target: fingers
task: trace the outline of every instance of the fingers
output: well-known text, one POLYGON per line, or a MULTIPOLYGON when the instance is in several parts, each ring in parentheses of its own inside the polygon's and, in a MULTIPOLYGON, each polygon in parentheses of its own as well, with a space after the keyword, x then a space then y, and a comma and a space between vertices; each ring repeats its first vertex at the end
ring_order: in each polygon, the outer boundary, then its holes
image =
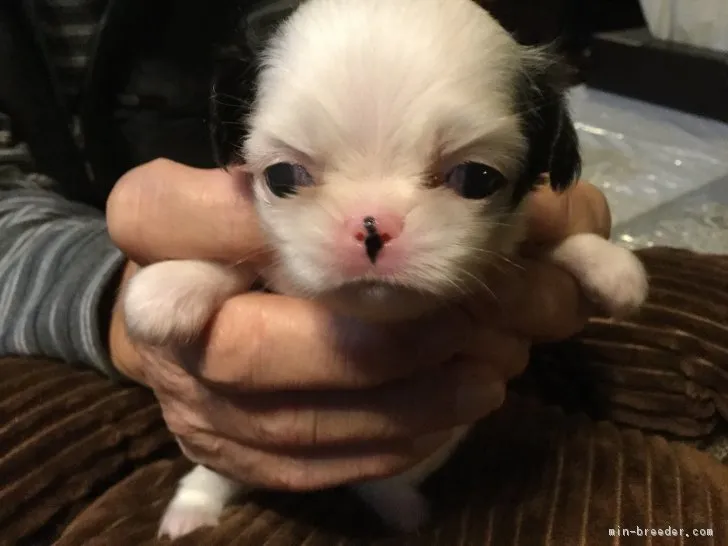
POLYGON ((284 400, 273 394, 256 403, 246 396, 240 403, 220 404, 222 398, 215 398, 206 408, 206 422, 200 422, 198 413, 183 425, 166 411, 165 417, 173 433, 178 435, 188 457, 253 485, 276 489, 302 491, 398 474, 426 456, 449 437, 453 426, 469 423, 494 411, 504 401, 505 385, 494 367, 471 363, 430 376, 429 380, 379 389, 375 392, 323 393, 316 395, 289 396, 284 400))
POLYGON ((525 214, 528 220, 528 241, 535 244, 546 245, 557 243, 570 235, 581 233, 595 233, 608 239, 611 231, 611 217, 609 208, 605 195, 595 186, 583 180, 564 192, 558 194, 547 185, 543 185, 533 192, 526 203, 525 214))
POLYGON ((247 189, 231 175, 219 169, 207 170, 191 168, 168 160, 157 160, 132 170, 116 183, 107 204, 107 221, 112 240, 133 260, 142 264, 168 259, 208 259, 235 262, 263 256, 264 242, 251 201, 247 196, 247 189))
MULTIPOLYGON (((166 422, 191 459, 252 485, 275 489, 302 491, 394 475, 407 469, 435 449, 431 433, 469 423, 493 411, 503 402, 506 379, 521 372, 528 357, 528 344, 493 333, 478 332, 479 344, 471 338, 471 349, 462 361, 440 366, 433 365, 412 379, 395 381, 375 388, 343 392, 287 392, 279 387, 281 380, 289 386, 300 386, 300 370, 324 384, 330 383, 329 377, 295 353, 282 352, 283 360, 263 359, 247 385, 270 384, 276 392, 245 391, 232 394, 211 388, 162 355, 143 351, 147 359, 147 377, 161 404, 166 422), (288 365, 290 371, 282 375, 263 375, 279 369, 288 365)), ((292 341, 294 348, 300 345, 297 336, 308 337, 308 327, 320 332, 315 320, 299 331, 302 324, 294 307, 282 305, 276 322, 287 320, 296 327, 276 329, 274 339, 292 341)), ((347 362, 360 363, 355 359, 331 359, 340 382, 358 384, 363 382, 357 367, 346 366, 347 362)), ((239 371, 236 340, 241 328, 231 328, 218 325, 220 336, 229 335, 231 340, 229 359, 233 374, 239 371)), ((388 337, 371 334, 362 338, 373 353, 387 355, 388 337)), ((449 323, 443 319, 433 319, 422 339, 436 340, 449 323)), ((421 346, 422 359, 430 358, 439 364, 443 357, 432 358, 432 352, 452 353, 429 341, 421 346)), ((400 362, 381 360, 379 371, 387 376, 400 362)), ((271 326, 260 320, 263 333, 271 326)), ((322 320, 331 321, 330 315, 324 314, 322 320)), ((394 353, 402 350, 394 343, 394 353)), ((310 318, 310 309, 303 313, 310 318)))
POLYGON ((484 303, 472 310, 487 323, 498 324, 506 331, 511 331, 537 341, 551 341, 565 339, 581 331, 588 318, 593 312, 593 306, 586 297, 576 279, 563 269, 546 260, 545 259, 522 259, 512 267, 493 272, 488 284, 496 295, 497 301, 484 303))
MULTIPOLYGON (((336 446, 312 444, 310 440, 316 434, 302 432, 300 428, 277 428, 284 435, 272 437, 270 442, 246 442, 246 436, 256 438, 251 430, 277 430, 276 423, 261 426, 258 421, 263 414, 252 414, 226 400, 225 396, 206 389, 173 363, 155 355, 144 353, 145 361, 153 367, 149 374, 150 383, 160 401, 165 421, 169 429, 176 437, 186 456, 193 461, 207 466, 249 485, 274 489, 302 491, 334 486, 342 483, 389 476, 405 470, 437 447, 431 441, 421 442, 409 439, 402 441, 382 442, 377 439, 364 445, 349 441, 336 446), (291 437, 301 439, 306 436, 310 439, 299 443, 291 443, 291 437), (240 436, 233 425, 246 432, 240 436)), ((301 425, 306 422, 306 417, 299 419, 289 412, 286 419, 301 425)), ((340 430, 345 431, 347 422, 343 427, 336 423, 340 430)))
POLYGON ((470 423, 489 414, 503 403, 505 392, 505 384, 495 371, 486 365, 476 366, 471 364, 457 366, 457 370, 443 370, 412 381, 390 385, 371 391, 307 393, 253 397, 241 397, 238 401, 216 406, 216 411, 209 413, 210 424, 217 430, 248 445, 260 448, 290 449, 296 451, 356 444, 376 444, 384 442, 404 441, 431 433, 449 430, 456 426, 470 423), (241 415, 245 418, 230 419, 234 415, 241 415))
POLYGON ((287 454, 248 448, 226 438, 204 433, 184 437, 179 442, 186 457, 194 462, 204 465, 254 488, 292 492, 306 492, 338 486, 342 484, 389 477, 405 471, 423 457, 408 446, 394 446, 388 450, 366 451, 335 450, 317 455, 287 454))
POLYGON ((409 375, 416 369, 439 365, 449 359, 463 346, 473 327, 463 312, 447 311, 412 323, 381 326, 346 320, 331 314, 324 306, 311 301, 272 294, 248 293, 229 300, 213 321, 200 360, 193 372, 203 380, 218 387, 241 392, 309 390, 344 390, 370 387, 409 375))
MULTIPOLYGON (((547 250, 571 235, 582 233, 594 233, 607 238, 611 229, 611 216, 606 198, 600 190, 588 182, 581 181, 567 191, 558 194, 545 184, 532 193, 525 205, 528 233, 522 251, 523 259, 509 264, 493 272, 489 279, 489 286, 496 296, 496 304, 484 305, 475 313, 496 313, 501 325, 505 328, 538 341, 553 341, 567 338, 581 331, 588 318, 595 311, 575 278, 563 269, 556 266, 547 259, 547 250)), ((487 320, 494 321, 492 316, 487 320)))
MULTIPOLYGON (((504 399, 506 381, 522 372, 528 362, 529 344, 516 338, 509 338, 499 333, 483 333, 482 343, 473 345, 474 350, 461 360, 430 369, 406 380, 395 381, 375 388, 352 391, 286 392, 233 394, 225 395, 211 388, 203 399, 195 400, 195 405, 204 408, 205 420, 211 429, 250 446, 263 449, 309 450, 356 444, 377 444, 385 442, 406 441, 435 432, 450 430, 458 425, 469 424, 489 414, 500 406, 504 399)), ((169 400, 167 406, 176 407, 186 402, 178 400, 169 400)), ((186 422, 198 421, 199 416, 187 416, 186 422)), ((180 415, 184 410, 172 410, 180 415)))

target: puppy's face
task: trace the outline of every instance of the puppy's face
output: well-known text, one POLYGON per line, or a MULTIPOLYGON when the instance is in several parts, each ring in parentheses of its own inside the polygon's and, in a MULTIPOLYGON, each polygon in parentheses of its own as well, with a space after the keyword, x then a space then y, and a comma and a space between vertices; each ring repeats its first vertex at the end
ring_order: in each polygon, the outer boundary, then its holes
POLYGON ((265 57, 242 154, 248 164, 260 219, 279 257, 267 276, 276 289, 289 293, 323 299, 347 311, 372 318, 397 318, 417 314, 480 285, 483 268, 514 244, 518 222, 516 209, 538 173, 549 170, 549 161, 566 123, 573 133, 559 94, 555 95, 553 128, 544 116, 534 119, 537 98, 546 96, 529 75, 529 55, 483 10, 469 0, 366 0, 307 0, 271 40, 265 57))

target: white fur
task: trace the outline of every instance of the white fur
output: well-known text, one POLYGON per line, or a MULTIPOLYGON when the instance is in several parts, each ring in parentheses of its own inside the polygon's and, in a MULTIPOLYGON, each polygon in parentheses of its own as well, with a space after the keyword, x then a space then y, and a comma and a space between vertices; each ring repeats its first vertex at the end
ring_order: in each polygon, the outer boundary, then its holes
POLYGON ((159 529, 158 536, 167 536, 174 538, 185 535, 200 527, 217 525, 219 518, 228 502, 243 490, 240 484, 202 466, 198 465, 183 478, 179 482, 177 490, 173 499, 167 507, 159 529))
POLYGON ((355 486, 355 490, 361 499, 365 502, 379 515, 383 522, 392 528, 407 532, 415 531, 425 523, 429 515, 429 505, 424 496, 419 492, 418 488, 425 479, 444 465, 456 450, 469 431, 469 427, 463 426, 453 430, 450 439, 442 444, 436 451, 416 465, 403 473, 392 478, 375 481, 355 486))
MULTIPOLYGON (((265 272, 265 277, 278 291, 320 299, 362 316, 383 318, 397 310, 415 314, 479 287, 478 271, 494 252, 509 252, 523 227, 517 215, 507 213, 508 191, 479 202, 469 201, 442 187, 426 187, 427 178, 466 160, 487 163, 513 178, 519 173, 525 144, 513 107, 513 83, 525 53, 491 17, 470 0, 308 0, 282 28, 267 52, 244 152, 254 178, 256 204, 261 222, 279 256, 278 266, 265 272), (333 239, 350 213, 383 203, 405 219, 405 228, 396 243, 407 249, 407 262, 392 280, 425 293, 390 290, 385 298, 360 293, 354 300, 344 289, 346 282, 335 262, 333 239), (278 161, 296 162, 306 167, 316 181, 315 187, 302 189, 295 198, 278 199, 262 184, 264 168, 278 161)), ((131 335, 154 344, 183 343, 195 338, 226 299, 248 288, 250 283, 226 266, 203 262, 183 261, 160 263, 143 269, 131 282, 123 299, 131 335)), ((610 312, 622 314, 638 308, 648 290, 644 270, 634 255, 591 234, 570 237, 553 251, 552 259, 573 273, 588 292, 610 312)), ((454 430, 451 439, 429 458, 402 475, 356 486, 356 491, 390 525, 410 532, 427 519, 427 505, 417 486, 448 459, 466 433, 467 427, 454 430)), ((201 526, 215 524, 225 504, 244 487, 199 466, 184 478, 161 523, 160 534, 179 537, 201 526)))
POLYGON ((590 298, 602 306, 603 310, 615 317, 621 317, 635 312, 645 301, 648 291, 648 280, 646 272, 640 260, 629 250, 618 246, 594 234, 577 234, 568 238, 553 250, 550 257, 552 261, 568 270, 578 279, 590 298))
POLYGON ((227 299, 246 290, 251 280, 234 268, 209 262, 194 260, 160 262, 146 267, 133 276, 125 290, 124 299, 127 329, 134 338, 155 346, 189 343, 197 337, 213 315, 227 299))

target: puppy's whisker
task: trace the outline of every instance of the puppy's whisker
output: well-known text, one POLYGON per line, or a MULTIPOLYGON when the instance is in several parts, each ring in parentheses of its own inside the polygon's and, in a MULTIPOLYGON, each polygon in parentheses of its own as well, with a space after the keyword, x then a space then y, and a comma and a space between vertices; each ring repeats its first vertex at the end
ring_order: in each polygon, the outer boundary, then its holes
POLYGON ((266 255, 267 251, 266 249, 261 248, 247 254, 241 257, 236 261, 225 265, 228 267, 235 268, 240 266, 247 262, 253 262, 257 258, 266 255))
POLYGON ((447 271, 445 277, 444 277, 448 283, 453 283, 460 288, 460 292, 464 295, 471 294, 473 290, 467 289, 470 286, 474 286, 482 288, 486 291, 497 301, 498 301, 497 297, 487 284, 484 279, 477 276, 463 267, 455 267, 453 271, 447 271), (454 279, 464 278, 459 282, 454 279))
POLYGON ((492 263, 490 258, 496 258, 504 262, 508 265, 520 270, 525 270, 525 268, 519 264, 516 263, 501 252, 487 249, 460 245, 461 248, 474 256, 484 257, 487 263, 492 263))
POLYGON ((506 256, 501 253, 494 253, 493 256, 497 257, 508 265, 520 271, 525 271, 525 267, 515 262, 506 256))
POLYGON ((231 94, 222 92, 214 91, 211 96, 211 100, 212 100, 219 104, 227 106, 249 106, 251 101, 247 101, 238 96, 231 94), (225 99, 230 101, 229 103, 219 99, 225 99))

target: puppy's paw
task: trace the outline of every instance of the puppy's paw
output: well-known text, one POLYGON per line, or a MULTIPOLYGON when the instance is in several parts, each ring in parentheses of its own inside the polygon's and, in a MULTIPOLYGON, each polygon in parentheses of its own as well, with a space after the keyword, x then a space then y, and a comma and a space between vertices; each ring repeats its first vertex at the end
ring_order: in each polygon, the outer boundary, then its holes
POLYGON ((212 262, 179 260, 156 263, 140 270, 130 281, 123 295, 123 302, 127 329, 133 338, 153 346, 183 345, 194 341, 201 333, 214 314, 227 298, 244 289, 242 277, 233 269, 212 262))
POLYGON ((598 303, 613 317, 624 317, 637 311, 646 300, 649 288, 647 274, 642 264, 636 256, 626 249, 614 246, 603 267, 594 270, 584 277, 583 281, 585 288, 592 298, 598 303))
POLYGON ((174 539, 190 533, 202 527, 212 527, 216 526, 225 507, 235 495, 242 493, 246 490, 244 486, 205 467, 198 465, 180 480, 178 488, 161 521, 158 533, 159 538, 164 536, 174 539))
POLYGON ((223 509, 218 505, 207 505, 203 503, 185 502, 173 502, 168 507, 161 521, 158 533, 158 538, 167 537, 173 540, 186 535, 202 527, 216 527, 223 509))
POLYGON ((575 275, 589 297, 612 317, 623 317, 637 311, 646 300, 649 288, 648 276, 643 265, 634 253, 592 234, 580 234, 569 237, 552 252, 552 259, 575 275))

